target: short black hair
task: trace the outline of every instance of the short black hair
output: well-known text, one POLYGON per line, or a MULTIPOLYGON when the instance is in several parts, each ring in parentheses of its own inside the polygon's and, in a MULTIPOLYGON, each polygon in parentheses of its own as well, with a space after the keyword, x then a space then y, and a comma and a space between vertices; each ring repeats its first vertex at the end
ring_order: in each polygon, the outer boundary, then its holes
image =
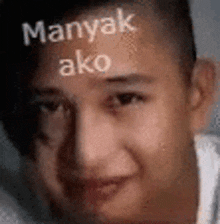
POLYGON ((34 25, 36 21, 43 20, 47 26, 61 20, 66 12, 71 10, 71 13, 78 14, 83 10, 98 6, 104 7, 107 4, 117 4, 122 7, 124 3, 135 3, 140 4, 143 8, 147 6, 150 7, 154 15, 158 18, 161 23, 163 28, 161 32, 167 37, 169 35, 169 40, 178 50, 178 59, 183 77, 187 84, 190 85, 191 79, 191 74, 197 57, 193 31, 192 20, 190 14, 189 2, 186 0, 96 0, 13 0, 6 0, 1 8, 0 14, 1 18, 1 31, 0 40, 2 45, 0 50, 2 70, 1 78, 3 86, 2 87, 3 96, 6 100, 2 102, 2 120, 9 137, 22 155, 26 155, 30 153, 29 146, 37 129, 37 114, 32 112, 26 104, 28 100, 29 91, 27 87, 29 78, 37 66, 37 50, 41 48, 40 43, 36 44, 34 40, 30 47, 24 46, 23 41, 23 36, 21 24, 25 22, 34 25))

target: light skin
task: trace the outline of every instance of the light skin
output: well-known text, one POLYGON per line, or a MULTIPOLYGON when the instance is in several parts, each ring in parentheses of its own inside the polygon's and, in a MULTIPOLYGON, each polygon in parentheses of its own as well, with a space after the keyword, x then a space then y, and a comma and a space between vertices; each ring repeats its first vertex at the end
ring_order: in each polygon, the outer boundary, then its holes
MULTIPOLYGON (((29 85, 39 93, 36 101, 40 103, 39 130, 33 141, 33 145, 38 159, 34 162, 30 160, 29 169, 35 173, 32 186, 48 206, 51 199, 55 202, 57 210, 74 221, 72 215, 75 211, 83 216, 91 214, 95 214, 95 220, 106 223, 195 223, 199 200, 199 189, 197 163, 195 151, 192 143, 194 135, 203 128, 206 121, 208 108, 212 103, 212 97, 214 90, 214 69, 211 63, 198 61, 192 75, 192 87, 187 87, 180 73, 178 65, 167 48, 163 48, 163 43, 157 36, 156 30, 152 28, 152 22, 137 16, 134 25, 138 27, 138 31, 134 33, 122 33, 108 37, 98 33, 93 44, 89 43, 85 40, 76 40, 49 46, 49 43, 41 53, 41 60, 35 77, 29 85), (106 74, 95 72, 91 74, 85 73, 67 77, 60 76, 58 58, 75 58, 75 49, 82 49, 83 55, 96 55, 106 53, 112 60, 112 66, 106 74), (122 185, 108 185, 115 189, 115 193, 106 198, 99 198, 95 191, 90 189, 91 181, 116 177, 127 177, 122 185), (83 188, 77 187, 74 180, 83 188)), ((76 19, 82 19, 91 20, 89 13, 76 19)))

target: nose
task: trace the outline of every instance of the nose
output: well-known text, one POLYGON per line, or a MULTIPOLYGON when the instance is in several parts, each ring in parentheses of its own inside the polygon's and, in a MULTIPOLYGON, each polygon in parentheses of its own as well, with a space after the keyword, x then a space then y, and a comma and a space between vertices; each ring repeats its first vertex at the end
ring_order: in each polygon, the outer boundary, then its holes
POLYGON ((79 177, 86 180, 95 179, 111 179, 117 177, 124 177, 133 176, 136 172, 138 174, 139 166, 131 150, 126 145, 125 136, 126 138, 126 133, 117 121, 110 115, 100 112, 88 106, 84 110, 77 113, 76 124, 75 128, 71 127, 72 133, 67 140, 60 151, 59 158, 61 178, 66 177, 74 179, 79 177), (74 134, 76 130, 77 134, 74 134))
POLYGON ((107 167, 107 164, 111 162, 117 155, 117 139, 115 135, 116 130, 114 126, 110 116, 100 113, 91 107, 88 107, 80 114, 78 122, 78 161, 81 165, 88 176, 92 175, 99 170, 104 170, 104 167, 107 167))

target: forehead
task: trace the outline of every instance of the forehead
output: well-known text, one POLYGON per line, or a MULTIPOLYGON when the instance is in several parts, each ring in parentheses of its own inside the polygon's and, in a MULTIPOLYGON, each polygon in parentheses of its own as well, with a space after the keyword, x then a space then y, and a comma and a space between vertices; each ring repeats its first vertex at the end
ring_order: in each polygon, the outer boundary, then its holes
MULTIPOLYGON (((63 41, 58 43, 47 43, 43 50, 40 52, 39 63, 35 78, 38 83, 51 83, 55 84, 57 82, 61 83, 65 80, 77 80, 87 78, 91 80, 93 79, 97 81, 116 76, 130 74, 144 74, 158 76, 165 71, 177 70, 178 66, 173 59, 170 48, 165 47, 163 39, 159 33, 160 25, 152 15, 143 15, 143 10, 138 6, 124 5, 120 7, 116 6, 107 6, 104 8, 99 8, 81 13, 78 17, 69 14, 64 18, 65 24, 75 22, 80 26, 80 31, 76 24, 72 30, 72 39, 63 41), (109 68, 104 73, 94 68, 95 59, 101 55, 108 58, 110 64, 109 68), (74 75, 66 76, 61 75, 60 70, 62 66, 60 60, 70 59, 75 72, 74 75), (79 73, 79 60, 84 61, 88 58, 86 65, 94 72, 88 72, 88 69, 81 70, 84 72, 79 73)), ((102 58, 98 61, 100 67, 103 67, 107 61, 102 58)), ((63 28, 64 35, 68 35, 63 28)))

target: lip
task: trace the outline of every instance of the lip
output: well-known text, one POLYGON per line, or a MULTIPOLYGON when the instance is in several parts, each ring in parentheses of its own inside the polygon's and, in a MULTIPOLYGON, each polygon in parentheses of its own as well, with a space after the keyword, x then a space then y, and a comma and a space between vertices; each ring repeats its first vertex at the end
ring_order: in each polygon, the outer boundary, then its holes
POLYGON ((85 185, 86 195, 86 199, 87 203, 88 201, 93 204, 97 204, 97 202, 106 201, 112 199, 123 187, 126 183, 129 178, 130 177, 112 177, 114 178, 96 179, 90 179, 86 180, 85 185))

